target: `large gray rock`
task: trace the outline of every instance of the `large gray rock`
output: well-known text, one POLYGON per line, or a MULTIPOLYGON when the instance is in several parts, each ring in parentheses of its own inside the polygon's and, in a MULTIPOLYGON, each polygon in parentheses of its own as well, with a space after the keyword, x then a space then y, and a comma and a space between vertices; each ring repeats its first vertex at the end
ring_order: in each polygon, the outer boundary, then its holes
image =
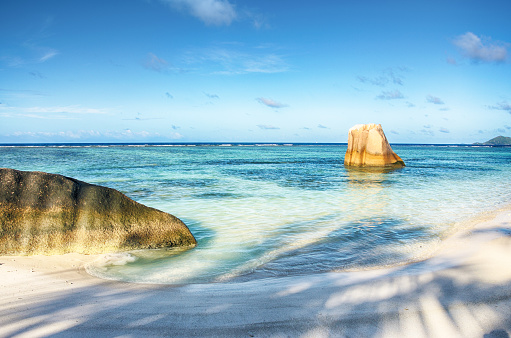
POLYGON ((192 246, 196 244, 196 240, 183 222, 174 216, 138 203, 116 190, 87 183, 63 176, 39 172, 29 172, 0 168, 0 254, 60 254, 71 252, 91 254, 136 249, 181 246, 192 246))

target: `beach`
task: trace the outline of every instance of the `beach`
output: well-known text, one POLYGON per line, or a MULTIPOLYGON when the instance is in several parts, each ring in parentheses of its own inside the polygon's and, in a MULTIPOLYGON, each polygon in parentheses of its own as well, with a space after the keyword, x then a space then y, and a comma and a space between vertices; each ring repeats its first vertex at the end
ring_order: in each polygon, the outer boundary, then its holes
POLYGON ((509 23, 511 1, 397 1, 381 2, 341 1, 303 2, 219 0, 67 1, 1 1, 0 101, 0 337, 428 337, 511 338, 511 31, 509 23))
POLYGON ((421 262, 394 267, 362 271, 325 273, 239 282, 169 285, 127 283, 104 280, 87 275, 84 266, 99 257, 70 254, 60 256, 0 257, 0 285, 2 292, 0 299, 0 337, 83 336, 123 337, 153 336, 320 337, 341 336, 408 337, 508 337, 511 332, 511 269, 508 262, 511 252, 511 205, 496 211, 482 214, 464 223, 463 228, 446 240, 433 256, 421 262))

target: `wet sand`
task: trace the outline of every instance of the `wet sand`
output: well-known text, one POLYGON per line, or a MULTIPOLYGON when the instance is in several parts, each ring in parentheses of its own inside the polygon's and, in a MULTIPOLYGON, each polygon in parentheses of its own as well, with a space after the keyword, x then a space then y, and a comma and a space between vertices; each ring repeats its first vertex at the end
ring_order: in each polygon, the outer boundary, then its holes
POLYGON ((481 216, 463 225, 463 229, 444 242, 440 250, 425 261, 398 267, 368 271, 327 273, 314 275, 264 279, 237 283, 233 282, 177 286, 132 284, 102 280, 88 275, 83 266, 98 257, 73 254, 58 256, 0 256, 0 337, 34 337, 47 336, 60 337, 167 336, 300 337, 358 336, 362 337, 508 337, 511 332, 511 206, 497 211, 481 216))

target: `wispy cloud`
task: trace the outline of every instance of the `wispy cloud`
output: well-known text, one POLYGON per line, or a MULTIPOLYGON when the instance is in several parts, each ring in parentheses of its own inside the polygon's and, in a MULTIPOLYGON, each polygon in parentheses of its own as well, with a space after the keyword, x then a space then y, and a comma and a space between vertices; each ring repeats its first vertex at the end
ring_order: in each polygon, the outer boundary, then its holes
POLYGON ((35 46, 31 44, 23 44, 29 51, 29 57, 11 56, 4 56, 0 58, 0 61, 3 61, 8 67, 13 68, 17 68, 22 66, 43 63, 53 58, 60 53, 56 50, 51 48, 45 47, 41 47, 35 46))
POLYGON ((280 108, 288 107, 288 105, 275 101, 272 99, 260 97, 255 99, 260 103, 265 105, 271 108, 279 109, 280 108))
POLYGON ((391 91, 382 91, 382 93, 376 97, 376 99, 385 100, 403 99, 404 97, 404 95, 398 90, 395 90, 391 91))
POLYGON ((42 79, 46 78, 43 74, 37 71, 33 71, 29 72, 30 75, 34 77, 42 79))
POLYGON ((213 99, 219 99, 219 96, 215 94, 211 94, 204 92, 202 93, 208 97, 208 98, 213 99))
POLYGON ((39 62, 45 62, 49 60, 59 54, 60 53, 56 50, 51 48, 45 48, 45 50, 40 58, 39 57, 39 62))
POLYGON ((110 111, 106 109, 101 109, 82 107, 77 105, 67 106, 38 107, 11 107, 2 105, 0 108, 0 116, 12 118, 21 117, 45 119, 67 119, 72 118, 72 116, 83 114, 108 114, 110 111))
POLYGON ((24 137, 41 139, 39 138, 55 138, 76 139, 80 139, 101 136, 100 132, 92 130, 84 131, 83 129, 78 131, 70 131, 48 132, 22 132, 18 131, 5 135, 8 137, 15 137, 19 138, 24 137))
POLYGON ((184 11, 204 22, 207 25, 215 25, 219 26, 224 25, 230 25, 237 17, 237 13, 233 4, 232 4, 227 0, 161 0, 161 1, 170 5, 173 7, 184 11))
POLYGON ((497 103, 498 104, 492 106, 488 106, 488 108, 496 110, 502 110, 507 112, 511 114, 511 104, 508 103, 504 101, 503 102, 497 103))
POLYGON ((488 38, 481 38, 471 32, 468 32, 455 38, 453 42, 460 50, 463 56, 471 60, 476 63, 483 62, 497 62, 497 63, 506 61, 507 57, 506 43, 494 43, 488 38))
POLYGON ((235 75, 253 73, 279 73, 288 71, 290 67, 285 60, 284 56, 277 53, 278 47, 268 48, 261 48, 250 46, 245 46, 242 44, 232 44, 229 46, 222 45, 213 47, 189 50, 183 59, 187 65, 206 69, 208 73, 220 75, 235 75))
POLYGON ((258 125, 256 126, 263 130, 278 130, 281 128, 271 125, 258 125))
POLYGON ((375 77, 359 76, 357 78, 361 83, 368 84, 381 87, 385 87, 389 84, 400 85, 402 86, 404 83, 402 72, 407 71, 407 68, 403 67, 391 68, 385 70, 381 72, 381 74, 375 77))
POLYGON ((445 104, 443 100, 438 97, 432 96, 433 95, 429 95, 426 97, 426 101, 430 103, 438 105, 442 105, 445 104))
POLYGON ((36 97, 44 96, 48 95, 44 93, 39 91, 34 90, 18 89, 8 89, 0 88, 0 93, 2 93, 2 96, 17 99, 23 99, 36 97))
POLYGON ((174 96, 168 92, 165 93, 165 94, 167 98, 172 99, 174 98, 174 96))
POLYGON ((93 108, 81 107, 77 105, 73 105, 71 106, 65 106, 43 107, 39 107, 19 108, 28 112, 33 113, 58 113, 79 114, 106 114, 107 112, 106 110, 93 108))
POLYGON ((163 72, 168 70, 169 68, 168 62, 152 53, 148 53, 148 54, 145 61, 144 62, 144 67, 147 69, 152 70, 158 72, 163 72))
POLYGON ((120 131, 112 130, 103 131, 91 130, 59 131, 47 132, 40 131, 36 132, 16 131, 3 136, 11 138, 39 141, 41 140, 56 141, 60 141, 71 140, 75 141, 82 140, 93 140, 98 141, 115 139, 120 140, 149 139, 147 138, 158 139, 180 139, 184 136, 176 132, 170 132, 165 134, 161 134, 156 132, 140 131, 134 131, 130 129, 118 130, 120 131))
POLYGON ((35 16, 33 21, 31 19, 31 24, 24 28, 24 34, 17 36, 18 37, 24 36, 26 38, 22 41, 20 41, 18 46, 22 49, 16 49, 8 48, 9 44, 3 43, 2 57, 0 57, 0 61, 4 62, 9 67, 16 68, 22 66, 47 62, 49 60, 60 54, 58 50, 44 45, 44 42, 52 35, 53 17, 48 16, 44 18, 42 22, 39 20, 44 14, 38 12, 37 19, 35 16), (14 51, 19 55, 8 54, 14 51))
POLYGON ((455 59, 452 57, 448 57, 446 60, 446 62, 452 65, 457 65, 457 63, 456 59, 455 59))
POLYGON ((365 76, 359 76, 357 77, 359 81, 365 84, 370 84, 383 87, 384 86, 389 82, 387 77, 380 76, 373 78, 369 78, 365 76))
POLYGON ((121 120, 125 120, 140 121, 156 120, 160 120, 164 118, 154 117, 146 117, 136 116, 138 117, 130 118, 125 118, 121 120))
POLYGON ((317 124, 319 125, 317 127, 321 129, 330 129, 328 127, 321 124, 317 124))
POLYGON ((422 129, 420 132, 426 135, 430 136, 434 136, 434 132, 429 128, 431 127, 428 127, 424 126, 428 129, 422 129))
POLYGON ((450 133, 450 131, 446 128, 443 127, 439 129, 440 132, 445 133, 450 133))
POLYGON ((257 29, 270 28, 270 23, 269 25, 268 19, 264 14, 258 13, 251 10, 243 9, 245 10, 242 10, 239 16, 238 17, 245 19, 247 19, 252 22, 253 27, 257 29))
POLYGON ((243 63, 243 67, 245 72, 250 73, 277 73, 287 71, 288 67, 286 63, 281 56, 274 54, 268 54, 256 56, 252 58, 247 58, 243 63))

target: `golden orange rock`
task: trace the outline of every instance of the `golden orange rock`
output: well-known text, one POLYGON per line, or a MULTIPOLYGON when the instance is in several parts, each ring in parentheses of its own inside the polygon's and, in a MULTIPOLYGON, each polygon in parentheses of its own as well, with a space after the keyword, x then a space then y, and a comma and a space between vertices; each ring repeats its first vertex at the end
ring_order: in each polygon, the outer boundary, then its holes
POLYGON ((404 162, 392 149, 386 137, 380 124, 357 124, 349 130, 348 147, 345 155, 344 164, 350 166, 395 167, 400 167, 405 166, 404 162))

